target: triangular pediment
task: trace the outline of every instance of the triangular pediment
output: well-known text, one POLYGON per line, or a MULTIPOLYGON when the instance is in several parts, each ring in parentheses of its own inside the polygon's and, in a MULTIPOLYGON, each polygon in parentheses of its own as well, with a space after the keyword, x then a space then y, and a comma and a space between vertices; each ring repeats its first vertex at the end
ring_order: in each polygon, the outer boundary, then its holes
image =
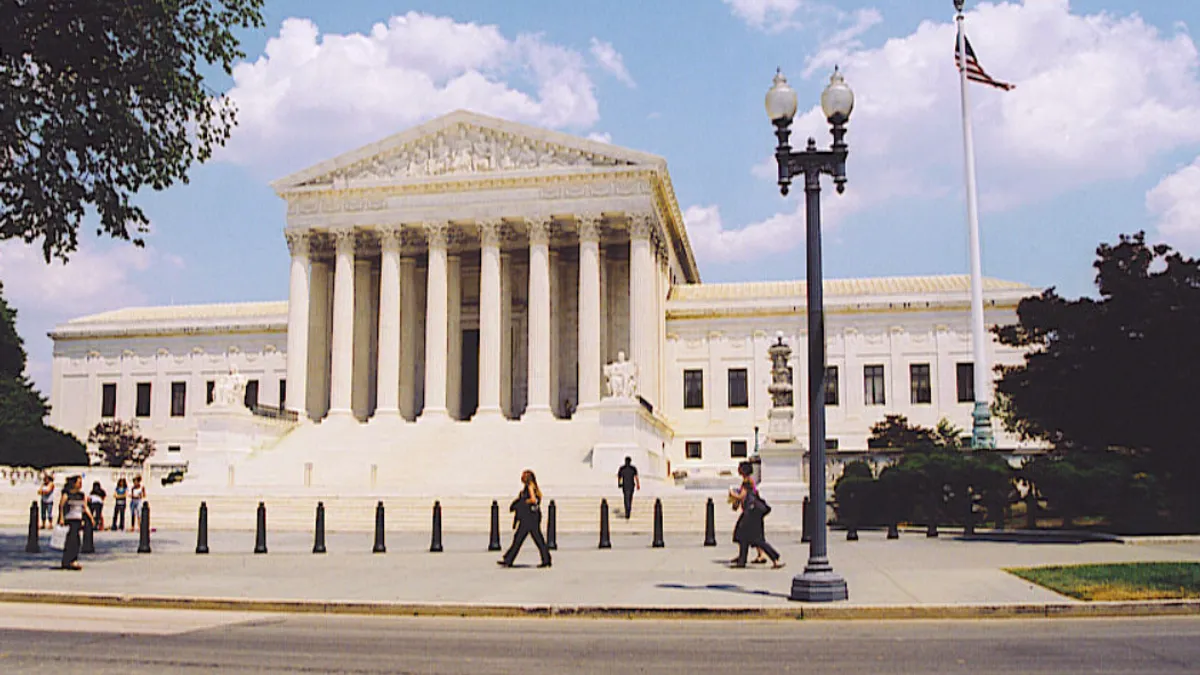
POLYGON ((457 111, 275 181, 272 185, 278 192, 307 187, 338 187, 362 186, 501 173, 547 173, 632 166, 665 167, 665 161, 660 157, 566 134, 498 119, 466 111, 457 111))

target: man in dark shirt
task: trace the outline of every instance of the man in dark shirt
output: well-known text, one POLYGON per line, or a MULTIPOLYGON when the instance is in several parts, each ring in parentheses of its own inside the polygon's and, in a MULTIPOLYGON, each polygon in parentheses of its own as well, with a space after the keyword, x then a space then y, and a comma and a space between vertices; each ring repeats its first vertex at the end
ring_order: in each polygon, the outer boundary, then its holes
POLYGON ((630 519, 633 496, 635 489, 640 491, 640 481, 636 467, 632 465, 632 461, 631 457, 625 457, 625 463, 618 471, 618 485, 622 489, 624 498, 624 510, 626 520, 630 519))

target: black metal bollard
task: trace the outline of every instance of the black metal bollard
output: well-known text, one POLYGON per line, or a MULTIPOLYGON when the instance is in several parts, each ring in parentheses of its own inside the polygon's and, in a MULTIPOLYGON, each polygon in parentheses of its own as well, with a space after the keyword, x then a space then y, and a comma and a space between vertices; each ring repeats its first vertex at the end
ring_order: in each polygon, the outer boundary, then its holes
POLYGON ((973 490, 968 487, 967 496, 967 510, 964 525, 964 536, 975 536, 975 495, 973 490))
POLYGON ((802 503, 802 530, 801 543, 810 543, 811 537, 812 526, 810 512, 810 500, 808 496, 804 496, 802 503))
POLYGON ((707 547, 717 545, 715 533, 715 506, 712 498, 707 498, 706 507, 705 538, 703 545, 707 547))
POLYGON ((859 541, 859 535, 857 526, 853 524, 848 526, 847 531, 847 541, 859 541))
POLYGON ((554 500, 550 500, 548 508, 546 542, 548 550, 557 550, 557 537, 556 532, 557 510, 556 505, 554 500))
POLYGON ((254 554, 266 554, 268 551, 267 544, 266 521, 266 511, 264 502, 259 502, 257 509, 256 538, 254 554))
POLYGON ((386 553, 385 536, 385 513, 383 501, 378 501, 375 516, 375 532, 374 545, 372 551, 374 553, 386 553))
POLYGON ((606 499, 602 499, 600 509, 600 530, 599 549, 607 549, 611 548, 611 544, 609 522, 609 508, 606 499))
POLYGON ((432 525, 432 531, 430 552, 438 553, 443 552, 442 535, 442 512, 439 500, 435 501, 433 506, 432 525))
POLYGON ((81 542, 80 553, 85 554, 91 554, 95 553, 94 536, 94 526, 90 518, 84 517, 82 525, 82 538, 81 542))
POLYGON ((208 539, 208 510, 205 502, 201 502, 199 507, 198 524, 197 544, 195 549, 196 554, 209 554, 208 539))
POLYGON ((927 538, 937 538, 939 535, 938 528, 936 520, 931 520, 927 526, 926 535, 927 538))
POLYGON ((654 509, 654 526, 652 547, 656 548, 660 548, 665 546, 663 535, 663 514, 661 500, 656 497, 654 509))
POLYGON ((325 533, 325 509, 323 502, 318 502, 316 509, 313 554, 322 554, 326 553, 325 533))
POLYGON ((150 510, 148 502, 143 502, 139 525, 139 542, 138 553, 143 553, 147 554, 151 553, 150 534, 150 510))
POLYGON ((39 537, 38 532, 39 524, 39 513, 37 501, 32 501, 29 511, 29 520, 27 540, 25 552, 31 554, 35 554, 40 553, 39 537))
POLYGON ((888 525, 886 538, 890 540, 899 539, 898 523, 892 522, 888 525))
POLYGON ((488 551, 497 551, 501 550, 499 530, 499 509, 497 501, 493 500, 491 507, 490 529, 488 551))

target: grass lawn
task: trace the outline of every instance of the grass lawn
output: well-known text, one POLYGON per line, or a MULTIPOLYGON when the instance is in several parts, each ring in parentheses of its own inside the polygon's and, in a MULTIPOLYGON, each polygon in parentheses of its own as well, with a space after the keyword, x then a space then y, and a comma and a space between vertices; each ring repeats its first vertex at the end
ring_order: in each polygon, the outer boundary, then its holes
POLYGON ((1200 598, 1200 563, 1178 562, 1151 562, 1147 563, 1095 564, 1022 568, 1007 568, 1007 572, 1070 597, 1087 601, 1137 600, 1200 598))

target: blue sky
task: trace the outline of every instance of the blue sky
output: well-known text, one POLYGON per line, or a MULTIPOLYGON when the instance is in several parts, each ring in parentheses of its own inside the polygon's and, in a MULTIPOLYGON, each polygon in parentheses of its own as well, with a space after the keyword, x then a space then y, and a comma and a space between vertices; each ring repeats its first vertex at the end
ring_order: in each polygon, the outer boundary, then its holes
MULTIPOLYGON (((45 266, 37 248, 10 241, 0 246, 0 279, 18 311, 35 381, 48 390, 51 345, 44 332, 66 318, 122 306, 285 299, 288 278, 283 205, 267 185, 270 180, 457 108, 467 108, 665 156, 706 282, 803 277, 802 195, 780 198, 771 176, 774 139, 761 102, 776 67, 781 66, 801 98, 793 144, 812 134, 827 145, 828 127, 813 109, 835 63, 841 66, 858 100, 847 138, 851 148, 846 195, 825 191, 825 274, 832 277, 966 273, 967 261, 960 119, 951 0, 730 0, 523 2, 444 0, 421 2, 267 0, 265 29, 244 35, 246 62, 212 84, 239 105, 241 122, 228 147, 194 173, 190 184, 138 197, 153 223, 146 250, 87 238, 68 266, 45 266)), ((1092 258, 1096 244, 1139 229, 1192 255, 1200 253, 1200 79, 1191 27, 1200 25, 1200 2, 1116 0, 968 2, 967 31, 985 69, 1018 87, 1007 94, 975 84, 970 90, 978 154, 985 274, 1059 289, 1069 296, 1092 293, 1092 258)))

